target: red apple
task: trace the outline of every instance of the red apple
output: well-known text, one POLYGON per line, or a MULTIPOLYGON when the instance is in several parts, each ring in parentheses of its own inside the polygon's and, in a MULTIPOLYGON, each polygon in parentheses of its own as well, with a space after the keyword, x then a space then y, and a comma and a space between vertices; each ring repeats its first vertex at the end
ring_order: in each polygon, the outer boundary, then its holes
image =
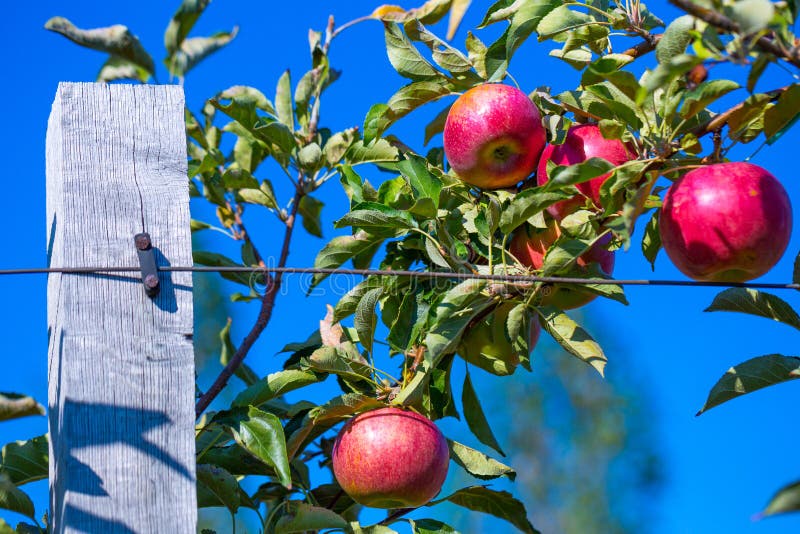
POLYGON ((778 180, 766 170, 753 164, 741 162, 708 165, 691 171, 675 182, 666 193, 659 219, 659 228, 663 247, 675 266, 690 278, 700 281, 742 282, 762 276, 777 263, 788 245, 792 227, 792 210, 787 193, 778 180))
POLYGON ((547 140, 539 111, 525 93, 513 87, 500 84, 485 84, 470 89, 458 98, 449 111, 443 133, 445 154, 450 165, 460 179, 469 184, 486 189, 510 187, 527 178, 535 168, 547 140))
POLYGON ((334 475, 342 488, 352 499, 363 505, 378 508, 415 508, 425 504, 438 494, 446 477, 449 461, 449 449, 445 438, 433 422, 422 415, 394 407, 387 407, 357 415, 345 424, 335 440, 332 457, 334 475))
MULTIPOLYGON (((540 186, 548 182, 547 162, 551 161, 557 165, 573 165, 594 157, 602 158, 617 166, 635 158, 634 152, 618 139, 604 139, 598 126, 593 124, 583 124, 570 128, 563 144, 559 145, 549 145, 544 149, 537 168, 537 182, 540 186)), ((600 207, 600 188, 611 173, 607 173, 575 186, 580 193, 573 198, 556 203, 548 208, 549 213, 559 220, 580 208, 585 204, 587 198, 591 199, 596 206, 600 207)))
MULTIPOLYGON (((541 269, 544 263, 544 258, 551 245, 559 238, 561 231, 556 221, 549 219, 547 229, 537 229, 529 225, 524 226, 516 232, 510 243, 509 249, 512 255, 527 267, 536 270, 541 269)), ((566 285, 553 285, 545 288, 541 303, 545 305, 553 305, 563 310, 578 308, 595 299, 597 295, 581 291, 566 285)), ((612 275, 615 261, 613 252, 605 248, 611 238, 607 236, 584 253, 575 262, 575 270, 585 270, 591 263, 597 263, 605 274, 612 275)))
MULTIPOLYGON (((495 375, 502 376, 513 374, 520 362, 519 356, 511 345, 506 336, 505 326, 508 315, 517 303, 503 303, 494 312, 472 327, 462 338, 458 353, 468 362, 495 375)), ((529 333, 529 351, 533 351, 540 336, 541 327, 536 317, 531 322, 529 333)))

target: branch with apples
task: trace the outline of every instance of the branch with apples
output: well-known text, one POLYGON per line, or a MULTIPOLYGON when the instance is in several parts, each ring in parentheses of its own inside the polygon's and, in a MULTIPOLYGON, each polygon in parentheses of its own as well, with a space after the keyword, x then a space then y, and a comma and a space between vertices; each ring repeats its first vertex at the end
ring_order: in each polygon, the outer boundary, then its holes
MULTIPOLYGON (((282 368, 265 376, 244 362, 255 341, 266 331, 281 284, 281 275, 222 274, 245 289, 232 300, 259 303, 260 313, 250 333, 237 345, 223 332, 223 371, 197 401, 198 494, 200 506, 254 509, 265 533, 332 529, 347 532, 392 532, 391 526, 407 521, 413 532, 453 532, 452 528, 435 519, 406 519, 408 511, 445 502, 506 520, 523 532, 535 532, 522 501, 480 482, 439 497, 451 460, 478 481, 515 477, 513 467, 444 436, 434 421, 461 415, 479 443, 504 454, 467 374, 460 415, 449 384, 456 360, 500 377, 531 369, 530 358, 543 330, 570 354, 602 373, 608 357, 589 333, 565 312, 601 297, 628 304, 622 286, 594 282, 612 278, 616 254, 630 247, 636 224, 645 224, 641 253, 653 264, 661 248, 680 271, 696 281, 743 282, 765 275, 783 256, 792 233, 792 206, 781 181, 761 166, 726 159, 733 146, 756 142, 774 144, 800 115, 800 83, 757 93, 758 79, 771 64, 788 70, 797 79, 796 2, 671 2, 688 13, 666 24, 639 2, 494 2, 460 49, 450 42, 470 1, 430 0, 414 10, 382 5, 367 16, 337 27, 332 17, 323 32, 310 31, 311 68, 293 85, 288 71, 278 80, 273 100, 254 87, 234 86, 211 97, 198 115, 186 110, 191 193, 215 208, 217 222, 192 221, 194 231, 219 231, 241 244, 241 260, 198 249, 194 262, 214 266, 263 266, 270 255, 257 249, 242 214, 259 211, 285 225, 277 265, 286 266, 298 216, 307 232, 321 237, 322 186, 336 178, 349 198, 349 209, 334 226, 351 231, 327 242, 316 257, 315 268, 339 268, 350 262, 357 268, 489 274, 529 274, 587 279, 586 284, 487 282, 371 275, 347 292, 305 341, 287 344, 282 368), (333 132, 320 127, 325 90, 340 76, 328 59, 332 40, 352 25, 366 21, 380 21, 389 62, 407 81, 386 103, 373 104, 361 126, 333 132), (548 87, 518 88, 509 70, 521 46, 553 46, 550 53, 580 71, 580 86, 554 95, 548 87), (422 153, 387 132, 412 111, 443 100, 448 102, 424 129, 426 144, 441 134, 441 145, 422 153), (330 379, 341 389, 334 398, 289 403, 283 395, 330 379), (255 177, 267 160, 277 165, 292 193, 282 204, 271 180, 255 177), (229 404, 206 411, 234 375, 247 386, 229 404), (385 519, 370 527, 359 524, 361 507, 391 509, 385 519), (377 166, 391 175, 376 187, 359 174, 358 166, 377 166), (306 465, 314 457, 334 475, 329 483, 313 480, 306 465), (724 63, 740 68, 746 85, 713 76, 724 63), (491 43, 480 41, 480 29, 501 24, 505 31, 491 43), (748 94, 720 113, 719 103, 744 89, 748 94), (243 479, 260 480, 257 492, 245 492, 243 479), (446 37, 439 37, 437 23, 450 14, 446 37), (231 139, 234 147, 225 154, 223 140, 231 139)), ((153 60, 127 28, 84 30, 57 16, 46 27, 81 45, 110 54, 97 79, 150 81, 156 73, 153 60)), ((187 37, 208 3, 184 0, 165 33, 169 76, 181 82, 194 66, 235 38, 237 29, 207 37, 187 37)), ((800 376, 800 359, 770 354, 735 365, 712 389, 702 411, 760 388, 800 376)), ((797 313, 779 296, 733 287, 720 293, 707 311, 743 311, 798 327, 797 313)), ((767 515, 800 510, 800 486, 781 489, 763 513, 767 515)), ((323 284, 327 275, 317 274, 311 288, 323 284)))

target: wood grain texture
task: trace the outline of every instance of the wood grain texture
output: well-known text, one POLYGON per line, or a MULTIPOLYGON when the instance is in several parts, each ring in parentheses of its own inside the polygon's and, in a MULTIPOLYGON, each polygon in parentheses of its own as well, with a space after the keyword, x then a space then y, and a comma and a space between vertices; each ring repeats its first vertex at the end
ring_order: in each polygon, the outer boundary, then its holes
MULTIPOLYGON (((50 514, 55 533, 195 533, 196 527, 192 273, 160 273, 161 293, 153 300, 146 296, 138 273, 118 274, 50 274, 48 286, 50 473, 50 514)), ((149 231, 159 265, 192 265, 183 91, 176 86, 61 83, 58 88, 47 130, 47 188, 48 262, 50 266, 139 265, 133 239, 136 232, 149 231)))

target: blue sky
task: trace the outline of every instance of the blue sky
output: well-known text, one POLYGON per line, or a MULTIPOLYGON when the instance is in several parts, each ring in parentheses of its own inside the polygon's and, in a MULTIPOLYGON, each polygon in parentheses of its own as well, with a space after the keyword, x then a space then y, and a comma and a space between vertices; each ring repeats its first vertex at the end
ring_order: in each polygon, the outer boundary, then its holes
MULTIPOLYGON (((667 478, 665 489, 657 504, 658 518, 654 533, 730 532, 775 534, 800 531, 800 515, 755 522, 750 520, 778 487, 800 478, 796 449, 800 437, 795 410, 800 382, 774 387, 714 409, 698 418, 694 417, 714 382, 732 365, 754 356, 773 353, 796 354, 800 335, 788 327, 744 315, 702 313, 716 292, 706 288, 628 288, 629 307, 599 300, 588 306, 598 341, 614 340, 614 347, 622 347, 653 400, 667 478)), ((7 233, 0 268, 45 265, 44 144, 47 118, 58 81, 93 81, 104 57, 80 48, 41 28, 50 16, 61 15, 86 28, 126 23, 159 62, 163 55, 162 32, 178 3, 149 0, 131 3, 90 0, 50 1, 9 4, 0 25, 6 83, 1 88, 7 122, 3 137, 6 205, 0 216, 7 233)), ((377 1, 328 2, 312 0, 302 3, 247 0, 215 2, 196 26, 195 35, 241 26, 237 40, 187 76, 187 103, 197 111, 206 98, 231 85, 244 84, 261 88, 270 97, 282 70, 291 67, 295 82, 308 67, 307 28, 323 29, 330 11, 340 24, 372 11, 377 1)), ((46 279, 42 276, 0 277, 0 290, 5 296, 1 313, 0 391, 25 392, 46 403, 46 279)), ((323 112, 323 123, 335 130, 360 124, 371 103, 384 102, 403 83, 386 60, 381 25, 370 21, 353 28, 334 41, 331 55, 334 66, 345 73, 331 88, 323 112)), ((324 315, 325 294, 306 300, 298 289, 280 301, 277 314, 249 361, 259 371, 273 371, 280 363, 272 356, 285 342, 302 338, 314 327, 306 320, 324 315)), ((571 68, 546 54, 552 45, 524 44, 510 70, 525 91, 551 84, 555 92, 574 87, 578 78, 571 68)), ((792 199, 800 199, 796 160, 800 129, 796 128, 771 147, 765 147, 752 159, 782 180, 792 199)), ((684 278, 661 253, 654 275, 635 245, 627 254, 618 254, 615 275, 620 278, 684 278)), ((413 147, 422 149, 422 127, 441 107, 417 111, 392 130, 413 147)), ((762 281, 789 282, 794 257, 800 249, 800 205, 795 206, 795 233, 784 258, 762 281)), ((46 432, 45 418, 0 424, 0 442, 31 437, 46 432)), ((309 266, 324 241, 306 237, 293 246, 290 265, 309 266)), ((327 226, 346 210, 343 194, 332 184, 325 191, 323 221, 327 226)), ((489 2, 476 0, 454 42, 462 48, 467 28, 476 26, 489 2)), ((234 336, 242 337, 252 321, 254 306, 238 306, 233 329, 234 336)), ((792 82, 787 72, 770 68, 757 88, 767 90, 792 82)), ((664 2, 652 2, 649 8, 667 20, 677 13, 664 2)), ((40 513, 46 505, 46 486, 40 484, 33 490, 40 513)), ((269 220, 259 232, 267 249, 276 226, 269 220)), ((748 156, 758 147, 756 142, 733 155, 738 159, 748 156)), ((792 305, 800 305, 796 294, 781 293, 792 305)), ((614 373, 614 353, 606 372, 614 373)), ((740 90, 728 102, 743 97, 740 90)), ((296 279, 288 287, 299 289, 296 279)), ((476 387, 487 390, 484 380, 476 387)))

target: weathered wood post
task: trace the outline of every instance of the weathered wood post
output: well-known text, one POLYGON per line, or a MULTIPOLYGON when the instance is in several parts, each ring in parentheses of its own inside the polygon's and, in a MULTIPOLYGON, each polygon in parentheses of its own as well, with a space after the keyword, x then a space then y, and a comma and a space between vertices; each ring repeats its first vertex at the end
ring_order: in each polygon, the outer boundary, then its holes
MULTIPOLYGON (((50 473, 50 513, 54 533, 195 533, 196 527, 192 273, 159 273, 160 292, 154 299, 146 296, 140 273, 95 274, 51 274, 48 283, 50 473)), ((48 260, 50 267, 139 266, 133 235, 148 232, 158 264, 188 265, 192 264, 183 93, 181 87, 61 83, 56 94, 47 131, 47 194, 48 260)))

